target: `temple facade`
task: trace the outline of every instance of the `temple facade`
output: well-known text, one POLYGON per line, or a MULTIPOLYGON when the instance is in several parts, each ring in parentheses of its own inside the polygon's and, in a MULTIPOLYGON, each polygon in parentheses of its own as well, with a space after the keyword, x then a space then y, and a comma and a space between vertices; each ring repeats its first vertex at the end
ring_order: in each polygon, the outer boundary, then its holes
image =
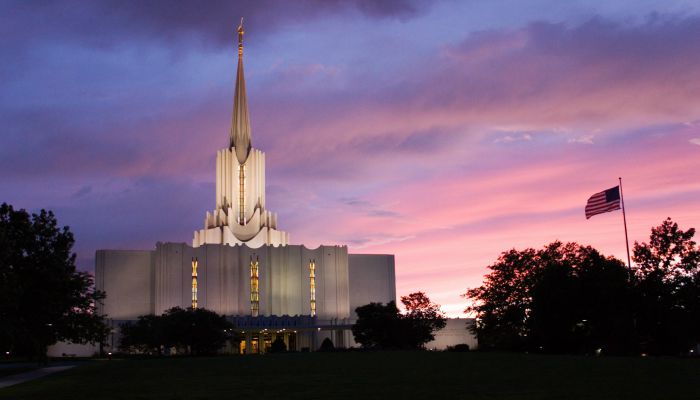
POLYGON ((265 153, 253 147, 243 71, 243 26, 238 27, 238 63, 231 128, 228 146, 217 151, 215 209, 205 215, 203 228, 196 230, 191 243, 157 243, 152 250, 97 250, 96 255, 95 275, 96 289, 106 292, 106 298, 98 310, 107 316, 113 328, 107 351, 117 351, 119 344, 119 325, 147 314, 160 314, 173 307, 205 308, 226 316, 245 336, 238 347, 227 349, 232 352, 252 353, 265 352, 276 338, 282 337, 289 350, 316 350, 324 338, 329 338, 337 348, 355 345, 350 329, 356 319, 355 308, 372 302, 396 301, 394 255, 349 254, 345 245, 320 246, 314 249, 289 243, 289 234, 278 228, 277 215, 267 209, 265 194, 265 153))

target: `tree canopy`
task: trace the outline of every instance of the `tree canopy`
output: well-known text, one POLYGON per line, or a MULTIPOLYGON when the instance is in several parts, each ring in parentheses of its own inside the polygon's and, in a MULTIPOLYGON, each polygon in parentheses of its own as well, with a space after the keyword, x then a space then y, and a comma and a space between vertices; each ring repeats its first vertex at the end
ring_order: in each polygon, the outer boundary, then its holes
POLYGON ((406 308, 406 314, 401 314, 393 301, 386 304, 378 303, 372 303, 356 308, 358 318, 352 329, 355 340, 365 348, 378 349, 421 349, 427 343, 434 339, 433 333, 445 326, 446 319, 439 306, 431 302, 423 292, 418 292, 401 297, 402 302, 406 308))
POLYGON ((410 328, 410 334, 405 337, 407 347, 412 348, 421 348, 427 343, 435 339, 433 333, 445 327, 446 323, 446 318, 444 313, 440 310, 440 306, 431 302, 424 292, 417 292, 401 297, 401 301, 407 312, 401 317, 410 328))
POLYGON ((230 337, 234 326, 226 318, 212 311, 201 308, 196 309, 175 307, 168 310, 160 316, 150 315, 140 316, 136 322, 121 324, 121 341, 120 348, 125 351, 135 351, 150 354, 161 354, 164 348, 184 349, 188 354, 199 355, 213 354, 220 350, 230 337))
POLYGON ((695 229, 682 230, 669 218, 656 227, 652 228, 649 243, 634 243, 633 258, 636 265, 634 286, 635 302, 635 317, 641 350, 653 354, 677 354, 685 351, 700 342, 700 250, 693 240, 695 229))
POLYGON ((30 214, 23 209, 17 210, 4 202, 0 207, 0 322, 0 349, 18 354, 44 357, 48 346, 59 341, 68 341, 76 343, 101 342, 108 332, 102 316, 96 312, 96 303, 104 299, 104 293, 94 290, 92 276, 86 272, 77 271, 75 265, 76 256, 72 251, 74 238, 68 227, 60 227, 52 211, 41 210, 38 214, 30 214))
POLYGON ((490 348, 514 350, 537 350, 555 352, 576 350, 589 351, 594 348, 618 349, 617 339, 626 336, 624 330, 630 326, 627 309, 629 305, 625 296, 628 273, 623 263, 613 258, 605 257, 591 247, 572 243, 553 242, 542 249, 511 250, 503 253, 495 264, 489 266, 490 272, 482 286, 469 290, 465 296, 474 301, 466 311, 477 315, 476 332, 481 348, 490 348))
POLYGON ((598 349, 613 354, 627 354, 641 351, 656 354, 678 354, 687 351, 700 341, 700 281, 698 267, 700 253, 693 239, 694 229, 683 231, 672 220, 668 219, 652 230, 649 243, 635 243, 632 274, 621 260, 604 256, 591 247, 573 243, 554 242, 541 249, 512 250, 502 253, 480 287, 469 289, 465 295, 473 303, 464 311, 477 315, 475 329, 481 348, 553 352, 570 352, 590 353, 598 349))

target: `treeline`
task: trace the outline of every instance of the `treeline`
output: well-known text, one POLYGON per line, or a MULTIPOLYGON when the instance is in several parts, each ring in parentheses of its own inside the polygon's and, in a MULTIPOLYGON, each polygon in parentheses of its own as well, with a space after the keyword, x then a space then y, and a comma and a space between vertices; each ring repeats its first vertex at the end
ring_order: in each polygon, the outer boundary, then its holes
POLYGON ((465 311, 477 316, 474 332, 478 337, 480 349, 488 349, 558 353, 581 353, 678 355, 692 353, 700 341, 700 250, 692 239, 695 233, 693 228, 683 231, 670 218, 651 230, 649 243, 634 243, 632 269, 616 258, 604 256, 592 247, 571 243, 554 242, 541 249, 512 250, 502 253, 480 287, 469 289, 465 295, 473 303, 465 311))
MULTIPOLYGON (((242 330, 238 329, 222 315, 202 308, 195 309, 174 307, 159 315, 142 315, 135 321, 126 322, 120 325, 121 337, 119 348, 123 352, 155 355, 172 354, 207 355, 216 354, 228 343, 235 345, 244 340, 242 330)), ((352 329, 355 341, 366 349, 423 349, 425 344, 434 339, 434 332, 445 327, 446 318, 438 305, 433 303, 423 292, 416 292, 400 298, 407 312, 401 313, 393 301, 387 304, 373 303, 356 308, 358 318, 352 329)), ((275 353, 288 351, 284 342, 279 336, 273 343, 269 351, 275 353)), ((327 337, 318 350, 323 351, 333 351, 335 346, 327 337)))

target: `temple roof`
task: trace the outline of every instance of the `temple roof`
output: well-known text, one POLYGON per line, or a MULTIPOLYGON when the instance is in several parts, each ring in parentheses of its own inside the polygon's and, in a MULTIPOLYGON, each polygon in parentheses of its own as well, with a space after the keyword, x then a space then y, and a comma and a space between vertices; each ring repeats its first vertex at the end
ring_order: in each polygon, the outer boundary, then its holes
POLYGON ((230 147, 235 148, 236 158, 241 165, 246 161, 251 147, 251 133, 246 93, 243 65, 243 37, 244 33, 243 24, 243 18, 238 28, 238 61, 233 110, 232 122, 230 134, 230 147))

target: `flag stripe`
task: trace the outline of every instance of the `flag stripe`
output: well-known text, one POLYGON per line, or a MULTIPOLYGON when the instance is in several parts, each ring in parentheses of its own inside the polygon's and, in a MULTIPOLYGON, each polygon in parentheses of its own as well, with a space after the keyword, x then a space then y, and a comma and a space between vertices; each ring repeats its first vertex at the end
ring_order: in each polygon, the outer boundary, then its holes
POLYGON ((621 209, 620 205, 619 186, 617 186, 610 189, 592 195, 588 200, 585 209, 585 215, 587 219, 595 215, 603 213, 621 209))

